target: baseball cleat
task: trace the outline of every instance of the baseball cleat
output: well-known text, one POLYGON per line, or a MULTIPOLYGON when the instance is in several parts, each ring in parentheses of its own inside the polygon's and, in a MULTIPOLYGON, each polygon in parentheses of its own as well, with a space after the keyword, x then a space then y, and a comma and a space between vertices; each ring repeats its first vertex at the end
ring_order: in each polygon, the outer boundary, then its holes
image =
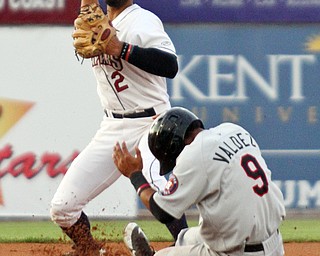
POLYGON ((142 230, 137 224, 132 222, 127 225, 124 231, 124 237, 123 239, 125 244, 129 249, 130 250, 132 255, 135 256, 151 256, 155 254, 154 250, 150 247, 149 242, 146 236, 142 230))

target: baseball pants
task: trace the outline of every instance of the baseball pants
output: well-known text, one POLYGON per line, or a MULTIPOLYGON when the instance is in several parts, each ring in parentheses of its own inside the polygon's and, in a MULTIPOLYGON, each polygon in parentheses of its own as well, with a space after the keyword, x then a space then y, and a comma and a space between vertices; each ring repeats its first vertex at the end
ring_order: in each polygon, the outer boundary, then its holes
POLYGON ((51 214, 52 220, 62 227, 70 227, 78 220, 84 207, 93 199, 115 182, 121 175, 114 164, 112 157, 114 144, 118 142, 126 141, 129 150, 134 154, 134 148, 137 144, 141 151, 144 167, 143 172, 148 180, 155 189, 159 189, 164 188, 166 181, 165 177, 159 175, 159 164, 149 149, 147 139, 149 128, 153 121, 152 117, 131 119, 129 118, 118 119, 105 116, 101 123, 100 128, 90 142, 72 163, 70 167, 62 180, 51 202, 51 214))

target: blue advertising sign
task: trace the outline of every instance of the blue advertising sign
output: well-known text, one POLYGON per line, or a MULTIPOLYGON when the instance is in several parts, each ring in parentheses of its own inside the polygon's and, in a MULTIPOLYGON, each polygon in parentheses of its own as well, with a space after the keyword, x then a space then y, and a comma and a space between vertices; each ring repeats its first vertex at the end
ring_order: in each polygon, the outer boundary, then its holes
POLYGON ((155 13, 165 22, 181 23, 194 22, 320 22, 320 0, 137 0, 134 2, 155 13))
POLYGON ((233 122, 242 125, 256 138, 273 174, 284 194, 287 208, 320 208, 320 73, 320 31, 318 26, 305 25, 295 26, 274 26, 266 25, 256 26, 214 25, 191 25, 187 26, 167 25, 166 28, 174 43, 179 57, 179 74, 172 80, 168 80, 168 87, 172 104, 185 107, 192 110, 205 121, 205 127, 211 127, 223 122, 233 122))

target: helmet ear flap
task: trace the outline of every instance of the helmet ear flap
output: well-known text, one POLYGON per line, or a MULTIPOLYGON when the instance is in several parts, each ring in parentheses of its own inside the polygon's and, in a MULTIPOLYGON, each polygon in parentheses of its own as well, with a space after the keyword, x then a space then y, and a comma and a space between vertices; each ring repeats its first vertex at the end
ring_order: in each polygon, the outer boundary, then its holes
POLYGON ((172 140, 170 147, 170 154, 173 155, 177 155, 181 152, 184 147, 184 144, 182 140, 180 139, 182 138, 177 137, 173 137, 172 140))
POLYGON ((185 135, 190 125, 196 120, 200 121, 198 117, 188 110, 180 107, 174 107, 169 110, 158 117, 154 122, 151 127, 149 132, 148 141, 149 147, 154 156, 160 161, 160 175, 164 175, 171 171, 174 167, 176 163, 176 159, 185 147, 185 135))

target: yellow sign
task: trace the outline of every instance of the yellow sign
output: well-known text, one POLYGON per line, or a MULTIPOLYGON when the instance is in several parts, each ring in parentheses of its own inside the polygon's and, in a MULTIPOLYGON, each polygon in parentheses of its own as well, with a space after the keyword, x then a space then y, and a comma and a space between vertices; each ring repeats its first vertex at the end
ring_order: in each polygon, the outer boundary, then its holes
POLYGON ((305 47, 307 51, 312 52, 320 52, 320 35, 315 35, 311 37, 310 37, 305 44, 305 47))
POLYGON ((34 104, 34 103, 30 102, 1 98, 0 99, 0 139, 11 129, 34 104))

